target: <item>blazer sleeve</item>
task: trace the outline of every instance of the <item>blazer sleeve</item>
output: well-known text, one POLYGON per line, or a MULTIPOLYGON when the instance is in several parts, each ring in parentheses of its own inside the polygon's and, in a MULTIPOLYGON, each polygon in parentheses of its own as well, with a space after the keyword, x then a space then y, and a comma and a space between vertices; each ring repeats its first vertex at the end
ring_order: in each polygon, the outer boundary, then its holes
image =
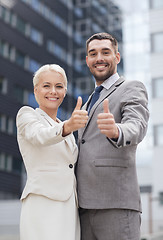
POLYGON ((121 131, 122 135, 121 140, 119 143, 114 141, 110 139, 110 140, 115 147, 120 147, 125 146, 136 145, 141 142, 146 134, 148 121, 149 117, 148 104, 148 99, 147 92, 145 87, 142 82, 136 81, 129 81, 131 82, 127 82, 127 84, 125 87, 121 97, 120 104, 121 117, 121 121, 117 124, 121 131))
POLYGON ((42 122, 40 118, 34 109, 30 107, 26 106, 23 106, 18 112, 16 119, 16 123, 18 132, 18 136, 24 137, 23 138, 31 143, 31 144, 39 146, 40 145, 50 145, 58 143, 64 139, 67 138, 62 136, 63 126, 64 122, 59 123, 55 123, 57 124, 53 126, 45 126, 42 122))

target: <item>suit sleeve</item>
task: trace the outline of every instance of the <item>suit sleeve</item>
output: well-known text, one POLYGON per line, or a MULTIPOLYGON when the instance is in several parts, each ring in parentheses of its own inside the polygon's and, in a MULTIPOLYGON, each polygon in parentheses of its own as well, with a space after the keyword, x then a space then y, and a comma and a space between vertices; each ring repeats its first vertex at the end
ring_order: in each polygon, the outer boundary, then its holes
POLYGON ((48 127, 43 124, 40 120, 34 109, 30 107, 25 106, 20 109, 17 115, 16 120, 17 128, 18 132, 18 136, 22 137, 26 140, 30 142, 31 144, 39 146, 40 145, 49 145, 56 144, 66 138, 62 137, 62 133, 63 127, 64 122, 59 123, 55 126, 50 126, 48 127))
POLYGON ((147 92, 144 86, 141 82, 135 81, 131 81, 127 83, 127 85, 122 94, 120 101, 121 121, 117 124, 120 129, 122 134, 121 141, 121 142, 117 144, 117 143, 111 140, 110 141, 117 147, 121 147, 125 146, 136 145, 141 142, 146 134, 147 129, 147 125, 149 117, 148 104, 148 99, 147 92))

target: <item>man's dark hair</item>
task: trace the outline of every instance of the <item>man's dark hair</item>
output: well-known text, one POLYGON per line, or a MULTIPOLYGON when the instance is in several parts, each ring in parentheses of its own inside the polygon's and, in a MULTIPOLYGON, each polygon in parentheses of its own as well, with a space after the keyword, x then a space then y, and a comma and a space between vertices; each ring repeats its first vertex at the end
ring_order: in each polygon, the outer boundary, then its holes
POLYGON ((116 39, 117 38, 114 38, 111 34, 103 32, 101 33, 97 33, 91 36, 86 42, 86 49, 88 53, 88 46, 91 41, 96 39, 99 40, 107 39, 110 40, 115 51, 116 54, 118 51, 118 43, 116 39))

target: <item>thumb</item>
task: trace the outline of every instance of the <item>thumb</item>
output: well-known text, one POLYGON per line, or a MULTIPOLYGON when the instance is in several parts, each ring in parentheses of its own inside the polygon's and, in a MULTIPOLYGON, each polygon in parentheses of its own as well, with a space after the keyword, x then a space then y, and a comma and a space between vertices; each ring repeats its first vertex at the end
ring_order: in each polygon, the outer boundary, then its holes
POLYGON ((109 101, 110 100, 106 99, 103 101, 103 105, 104 113, 110 113, 109 106, 109 101))
POLYGON ((82 99, 79 95, 76 106, 74 110, 80 110, 82 105, 82 99))

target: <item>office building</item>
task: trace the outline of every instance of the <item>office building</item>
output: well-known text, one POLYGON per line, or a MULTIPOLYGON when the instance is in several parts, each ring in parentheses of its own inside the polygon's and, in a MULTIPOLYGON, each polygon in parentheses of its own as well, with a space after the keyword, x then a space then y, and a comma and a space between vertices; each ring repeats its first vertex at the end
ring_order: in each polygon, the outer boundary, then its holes
MULTIPOLYGON (((25 104, 35 108, 37 104, 34 98, 32 80, 33 74, 41 65, 49 63, 55 63, 64 68, 68 77, 68 91, 65 99, 58 112, 58 116, 62 121, 68 118, 76 104, 77 97, 81 95, 84 103, 94 87, 94 80, 90 75, 85 62, 85 40, 93 33, 104 31, 108 31, 114 35, 118 39, 121 52, 122 50, 121 14, 118 7, 114 5, 112 1, 89 0, 78 0, 74 1, 66 0, 56 0, 55 2, 48 0, 0 0, 0 97, 0 195, 0 199, 10 199, 19 198, 24 184, 22 177, 22 160, 19 151, 16 139, 16 127, 15 120, 18 109, 25 104)), ((123 58, 119 67, 120 74, 123 69, 123 58)))

